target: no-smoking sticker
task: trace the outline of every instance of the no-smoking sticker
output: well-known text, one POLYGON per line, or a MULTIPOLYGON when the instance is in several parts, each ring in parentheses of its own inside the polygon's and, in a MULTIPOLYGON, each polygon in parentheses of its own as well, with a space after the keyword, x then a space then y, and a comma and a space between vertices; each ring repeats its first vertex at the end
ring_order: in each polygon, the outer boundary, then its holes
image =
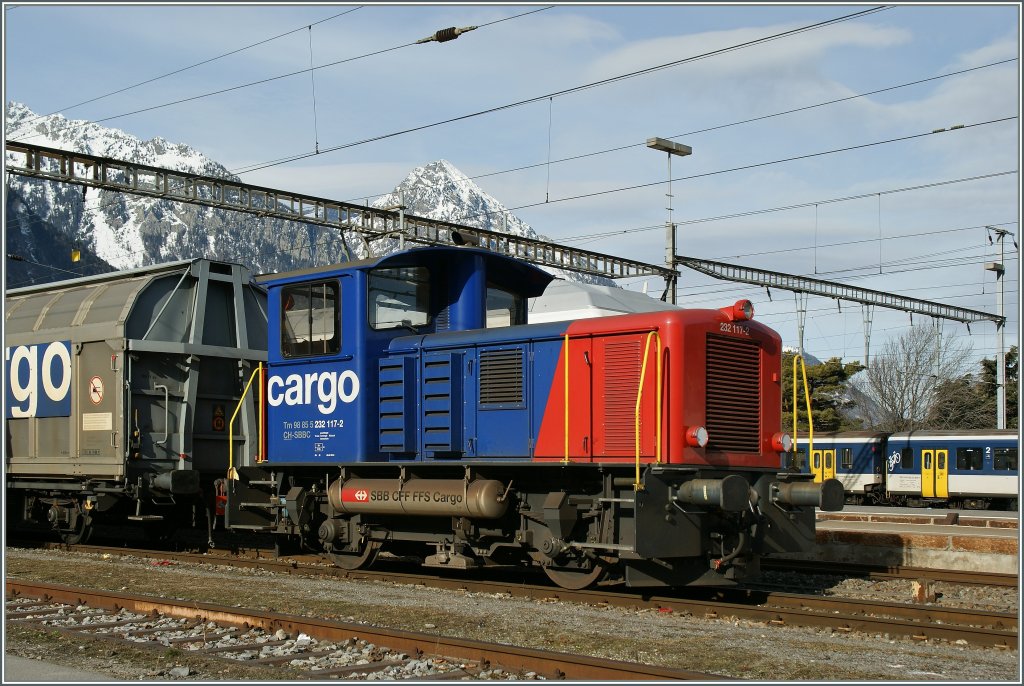
POLYGON ((100 404, 103 400, 104 388, 102 379, 98 376, 95 376, 90 379, 88 392, 90 401, 96 405, 100 404))

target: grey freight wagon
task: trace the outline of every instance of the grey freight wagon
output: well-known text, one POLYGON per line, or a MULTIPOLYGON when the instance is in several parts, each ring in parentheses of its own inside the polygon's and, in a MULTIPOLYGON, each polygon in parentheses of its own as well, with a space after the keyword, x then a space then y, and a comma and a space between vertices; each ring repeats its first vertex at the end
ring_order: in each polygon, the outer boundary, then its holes
POLYGON ((253 368, 266 358, 266 295, 244 266, 199 259, 11 290, 6 293, 5 356, 5 476, 8 526, 35 522, 56 530, 66 542, 83 541, 102 520, 140 522, 153 533, 166 533, 182 520, 214 505, 214 481, 227 475, 229 434, 240 451, 259 430, 254 401, 243 404, 232 427, 227 426, 253 368))

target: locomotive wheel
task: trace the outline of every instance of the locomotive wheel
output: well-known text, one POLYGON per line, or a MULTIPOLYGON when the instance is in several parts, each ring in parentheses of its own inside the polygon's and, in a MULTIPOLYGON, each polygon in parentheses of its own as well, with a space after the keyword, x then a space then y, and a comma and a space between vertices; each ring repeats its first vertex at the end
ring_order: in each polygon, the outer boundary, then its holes
POLYGON ((569 590, 581 590, 599 581, 606 573, 605 567, 595 564, 592 568, 576 567, 557 567, 543 566, 544 571, 550 580, 560 587, 569 590))
POLYGON ((328 554, 335 566, 347 570, 356 570, 370 566, 376 558, 376 556, 381 546, 381 542, 367 541, 363 546, 361 551, 353 553, 345 552, 331 552, 328 554))

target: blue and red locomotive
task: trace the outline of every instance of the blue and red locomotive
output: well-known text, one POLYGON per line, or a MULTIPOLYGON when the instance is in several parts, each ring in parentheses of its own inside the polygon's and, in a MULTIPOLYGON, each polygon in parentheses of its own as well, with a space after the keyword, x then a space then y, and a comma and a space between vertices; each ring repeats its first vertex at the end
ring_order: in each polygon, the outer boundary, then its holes
POLYGON ((810 475, 779 472, 780 454, 790 448, 789 437, 779 432, 781 408, 781 340, 774 331, 753 321, 748 301, 718 310, 676 310, 527 325, 527 299, 541 294, 552 277, 534 266, 481 249, 432 247, 409 250, 379 258, 267 277, 268 365, 255 411, 262 429, 242 435, 226 482, 228 527, 274 532, 281 549, 319 550, 347 569, 369 565, 380 553, 417 558, 430 567, 539 566, 559 585, 577 588, 608 579, 643 586, 731 583, 756 573, 760 555, 806 549, 815 542, 815 508, 842 509, 842 487, 836 480, 814 483, 810 475))

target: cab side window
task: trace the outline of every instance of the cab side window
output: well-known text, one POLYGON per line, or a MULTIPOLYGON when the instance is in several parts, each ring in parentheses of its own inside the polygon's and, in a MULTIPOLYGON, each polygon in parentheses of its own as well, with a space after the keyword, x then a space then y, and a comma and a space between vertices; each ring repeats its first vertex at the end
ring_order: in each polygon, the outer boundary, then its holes
POLYGON ((371 271, 368 280, 368 316, 370 326, 376 330, 419 327, 429 323, 431 318, 429 313, 430 295, 430 275, 426 267, 381 268, 371 271))
POLYGON ((526 324, 526 308, 525 299, 520 295, 488 284, 487 291, 487 300, 486 307, 487 311, 486 324, 487 328, 492 328, 526 324))
POLYGON ((336 281, 323 281, 284 286, 281 291, 281 352, 283 357, 293 358, 335 354, 341 350, 339 288, 336 281))

